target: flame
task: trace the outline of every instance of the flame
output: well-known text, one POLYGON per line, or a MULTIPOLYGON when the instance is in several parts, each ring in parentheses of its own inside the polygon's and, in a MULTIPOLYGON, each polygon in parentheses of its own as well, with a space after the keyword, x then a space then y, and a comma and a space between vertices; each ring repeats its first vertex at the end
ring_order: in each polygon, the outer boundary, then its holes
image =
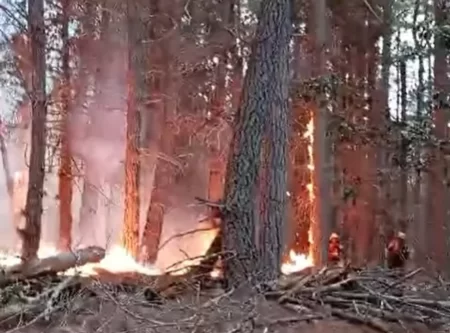
MULTIPOLYGON (((147 267, 136 262, 123 248, 117 246, 109 250, 103 260, 98 263, 92 263, 84 265, 84 266, 71 269, 65 273, 69 274, 94 275, 98 274, 95 269, 98 268, 106 270, 112 273, 119 273, 136 272, 148 275, 158 275, 162 273, 159 269, 151 267, 147 267)), ((13 254, 0 254, 0 267, 10 267, 20 263, 20 259, 19 255, 13 254)), ((44 258, 54 256, 60 252, 54 247, 43 243, 38 253, 38 258, 44 258)))
MULTIPOLYGON (((283 264, 281 268, 283 274, 291 274, 297 272, 314 265, 312 253, 312 249, 311 245, 313 242, 312 232, 310 227, 308 234, 308 240, 310 245, 308 254, 299 254, 292 250, 289 253, 289 261, 283 264)), ((309 143, 307 148, 308 154, 309 159, 308 170, 310 170, 310 182, 311 183, 307 184, 308 194, 311 203, 311 213, 313 213, 315 196, 314 195, 314 180, 313 176, 314 170, 313 149, 314 137, 314 122, 312 117, 307 125, 307 129, 305 133, 304 132, 304 137, 309 139, 309 143)), ((311 218, 313 218, 315 214, 311 214, 311 218)))
MULTIPOLYGON (((158 275, 170 271, 173 275, 183 274, 187 272, 190 266, 197 264, 200 260, 187 260, 179 263, 170 269, 162 270, 154 267, 150 267, 137 263, 121 246, 116 246, 107 252, 106 256, 101 262, 94 264, 89 264, 68 271, 67 274, 76 272, 85 275, 97 275, 95 268, 100 268, 114 273, 129 272, 136 272, 148 275, 158 275)), ((306 254, 301 254, 291 250, 289 253, 289 258, 288 262, 283 263, 281 269, 283 274, 291 274, 297 272, 314 265, 310 246, 310 253, 306 254)), ((313 175, 314 170, 313 153, 313 143, 314 123, 312 117, 308 124, 304 136, 309 139, 308 152, 309 159, 308 170, 310 170, 310 182, 307 186, 312 211, 314 208, 314 202, 315 198, 313 188, 314 188, 313 175)), ((0 254, 0 266, 6 267, 21 263, 18 255, 0 254)), ((42 244, 38 254, 40 258, 56 255, 58 252, 55 247, 50 246, 46 244, 42 244)), ((14 175, 14 183, 19 187, 26 181, 24 172, 16 172, 14 175)), ((215 237, 215 233, 202 238, 202 243, 210 244, 215 237)), ((211 273, 211 277, 216 278, 221 276, 222 272, 220 268, 215 268, 211 273)), ((313 237, 310 230, 308 234, 309 241, 311 246, 313 237)), ((13 198, 14 202, 18 198, 13 198)), ((315 215, 311 214, 312 218, 315 215)))
POLYGON ((283 274, 288 275, 302 270, 306 268, 311 267, 313 266, 312 257, 304 254, 299 254, 295 253, 292 249, 289 253, 289 258, 290 262, 282 264, 281 270, 283 274))

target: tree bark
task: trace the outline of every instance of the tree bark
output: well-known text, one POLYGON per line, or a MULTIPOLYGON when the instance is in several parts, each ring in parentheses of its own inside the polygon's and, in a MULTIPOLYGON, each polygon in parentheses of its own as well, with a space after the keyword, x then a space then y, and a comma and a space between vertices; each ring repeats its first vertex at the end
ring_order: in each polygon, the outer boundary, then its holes
MULTIPOLYGON (((328 237, 331 231, 331 219, 332 185, 331 178, 333 170, 331 163, 331 145, 329 140, 328 131, 329 113, 324 88, 321 88, 321 92, 316 94, 316 103, 317 111, 313 117, 314 125, 314 136, 313 153, 314 171, 313 175, 314 211, 314 215, 311 221, 311 235, 313 247, 312 251, 314 263, 321 265, 326 264, 328 249, 328 237)), ((325 53, 327 38, 327 27, 326 0, 315 0, 313 5, 315 29, 314 48, 315 62, 314 66, 315 76, 321 80, 320 84, 325 83, 326 65, 325 53)))
MULTIPOLYGON (((448 234, 448 227, 446 223, 447 218, 447 207, 446 203, 447 195, 447 188, 444 180, 447 179, 446 171, 447 167, 444 155, 438 146, 431 148, 431 154, 429 180, 430 183, 428 197, 428 220, 431 221, 431 230, 429 242, 431 246, 428 250, 434 263, 438 269, 444 269, 445 265, 447 249, 446 238, 448 234)), ((448 92, 449 86, 447 56, 446 45, 445 44, 446 38, 442 28, 445 24, 446 13, 447 9, 445 1, 434 0, 434 11, 437 28, 435 35, 434 62, 434 100, 433 121, 435 125, 432 131, 438 145, 440 141, 447 139, 448 105, 448 92)))
MULTIPOLYGON (((388 133, 388 126, 390 122, 389 94, 390 84, 390 70, 392 62, 392 36, 393 32, 392 25, 392 8, 393 0, 385 0, 383 3, 383 25, 381 65, 380 110, 376 111, 376 123, 383 133, 388 133)), ((378 147, 377 160, 377 165, 379 170, 378 181, 378 208, 375 222, 378 226, 378 242, 379 264, 384 263, 386 259, 384 249, 392 232, 392 225, 390 225, 390 217, 391 213, 388 209, 389 201, 388 197, 390 184, 388 171, 389 161, 389 148, 384 140, 381 141, 386 145, 378 147)))
POLYGON ((72 199, 73 195, 72 174, 72 158, 69 141, 68 121, 70 106, 69 107, 70 93, 70 84, 69 49, 68 8, 69 4, 68 0, 62 0, 62 31, 61 36, 63 44, 62 49, 62 72, 63 78, 62 91, 61 120, 62 124, 60 162, 59 171, 59 199, 60 203, 59 212, 59 239, 58 246, 60 250, 70 250, 72 243, 72 199))
POLYGON ((139 149, 141 145, 141 114, 146 110, 144 110, 147 99, 147 90, 146 73, 149 67, 147 61, 146 48, 144 42, 147 36, 145 32, 148 27, 148 21, 145 20, 144 14, 147 8, 146 3, 142 2, 129 0, 127 3, 128 33, 129 53, 128 52, 129 73, 127 123, 127 141, 125 167, 125 201, 124 228, 122 236, 122 243, 126 250, 135 258, 137 258, 139 250, 140 198, 139 194, 140 174, 140 162, 139 149))
MULTIPOLYGON (((151 32, 152 39, 158 40, 152 52, 157 60, 156 65, 163 74, 156 74, 153 84, 157 92, 165 92, 157 97, 163 101, 161 109, 155 112, 153 120, 153 137, 158 147, 158 151, 171 158, 174 152, 174 136, 177 124, 175 124, 178 105, 178 93, 180 86, 181 75, 178 71, 175 56, 179 50, 179 30, 177 26, 181 20, 181 2, 176 1, 164 10, 164 1, 155 1, 155 6, 152 10, 153 17, 151 32)), ((147 213, 146 223, 143 236, 142 260, 152 263, 156 262, 165 213, 172 204, 170 194, 174 184, 176 175, 178 171, 176 166, 159 159, 156 165, 154 185, 147 213)), ((155 103, 157 108, 159 103, 155 103)))
MULTIPOLYGON (((424 211, 425 211, 422 198, 423 188, 423 169, 421 159, 423 152, 423 143, 419 142, 414 149, 414 174, 415 178, 412 192, 413 200, 413 226, 409 229, 408 239, 414 241, 413 244, 410 244, 414 252, 414 262, 422 267, 427 265, 426 257, 427 241, 428 243, 427 235, 428 229, 426 222, 424 211)), ((424 115, 426 111, 424 73, 425 75, 424 56, 420 53, 424 51, 424 47, 421 45, 417 22, 420 10, 423 4, 421 0, 415 0, 413 19, 413 38, 416 50, 419 50, 418 63, 418 69, 417 78, 418 82, 416 100, 416 121, 423 124, 424 115)))
POLYGON ((5 274, 0 277, 0 286, 4 286, 22 279, 27 279, 45 274, 54 274, 66 271, 72 268, 85 265, 89 263, 98 263, 105 257, 105 250, 95 246, 91 246, 83 249, 79 249, 73 252, 71 251, 62 252, 54 256, 34 260, 7 268, 4 272, 5 274))
POLYGON ((41 232, 41 223, 43 206, 42 205, 45 170, 46 138, 46 125, 47 109, 45 87, 46 89, 46 65, 45 52, 46 40, 44 16, 44 0, 28 0, 29 30, 31 39, 32 61, 32 86, 31 93, 32 115, 31 144, 29 174, 29 182, 25 210, 25 217, 26 219, 25 228, 20 231, 23 243, 22 250, 22 260, 28 261, 36 257, 39 248, 41 232))
MULTIPOLYGON (((223 229, 224 275, 229 287, 238 286, 246 282, 254 284, 258 281, 256 274, 260 267, 260 257, 256 248, 255 219, 257 206, 254 199, 257 186, 259 170, 261 166, 261 156, 262 140, 268 117, 274 104, 278 102, 282 105, 286 101, 280 101, 279 93, 283 88, 283 80, 280 76, 286 71, 288 59, 288 48, 291 36, 291 3, 287 0, 264 0, 261 5, 258 24, 249 65, 245 79, 239 107, 236 116, 234 126, 234 137, 232 141, 226 177, 224 196, 223 229)), ((270 271, 277 267, 266 267, 270 271)))
POLYGON ((92 167, 86 162, 85 167, 82 193, 81 196, 81 202, 79 224, 80 238, 81 244, 76 244, 85 246, 90 245, 96 245, 97 239, 95 221, 97 216, 99 201, 99 188, 95 185, 98 184, 92 171, 92 167))
POLYGON ((264 272, 264 281, 272 281, 278 278, 281 272, 281 263, 284 246, 284 235, 287 219, 287 193, 288 189, 287 178, 288 141, 289 121, 289 82, 287 78, 289 77, 289 49, 281 49, 279 55, 280 63, 277 71, 278 75, 273 78, 273 86, 270 109, 270 115, 267 120, 266 128, 267 138, 267 151, 265 182, 266 198, 264 206, 265 209, 259 232, 260 234, 261 268, 261 273, 264 272))
POLYGON ((288 242, 289 246, 295 253, 301 253, 305 254, 309 253, 309 233, 310 223, 312 216, 312 204, 308 187, 311 182, 311 178, 312 172, 309 167, 311 163, 308 148, 310 139, 307 134, 308 125, 313 113, 313 107, 311 101, 311 92, 304 89, 303 80, 312 77, 310 70, 312 68, 311 57, 308 46, 308 42, 299 37, 294 37, 294 82, 293 97, 290 144, 290 172, 289 187, 291 206, 291 217, 290 238, 288 242))

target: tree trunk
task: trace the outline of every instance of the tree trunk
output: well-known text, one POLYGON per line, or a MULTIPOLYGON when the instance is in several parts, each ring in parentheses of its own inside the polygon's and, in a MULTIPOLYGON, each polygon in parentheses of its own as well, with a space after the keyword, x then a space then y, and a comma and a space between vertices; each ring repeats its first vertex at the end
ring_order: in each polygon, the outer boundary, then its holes
MULTIPOLYGON (((434 147, 431 152, 430 171, 430 183, 428 197, 428 218, 431 223, 431 230, 429 244, 433 246, 428 250, 437 269, 443 270, 445 266, 447 249, 446 238, 448 234, 448 227, 446 224, 447 203, 446 205, 447 191, 446 183, 447 177, 446 171, 447 167, 445 158, 438 147, 434 147)), ((446 92, 449 88, 447 56, 446 47, 446 38, 442 28, 445 24, 446 12, 446 6, 445 1, 434 0, 434 11, 437 28, 435 35, 434 62, 434 104, 433 121, 435 126, 432 132, 436 138, 437 146, 441 140, 445 141, 447 137, 448 107, 448 96, 446 92)))
MULTIPOLYGON (((158 145, 159 152, 171 158, 174 153, 174 142, 176 127, 175 123, 178 105, 178 93, 180 88, 181 76, 176 63, 176 55, 179 51, 180 31, 178 27, 181 21, 182 9, 180 1, 175 1, 164 11, 164 3, 158 1, 157 6, 151 11, 154 15, 153 24, 151 31, 152 38, 159 41, 155 44, 157 63, 162 74, 156 77, 156 85, 157 91, 165 93, 157 96, 163 100, 162 114, 155 114, 154 129, 154 136, 158 145), (175 29, 170 33, 170 37, 165 37, 169 32, 163 29, 175 29), (162 127, 156 130, 157 126, 162 127)), ((171 191, 174 185, 178 167, 165 161, 159 160, 156 165, 154 185, 147 214, 146 224, 143 237, 143 261, 154 263, 157 258, 165 213, 172 204, 171 199, 171 191)))
MULTIPOLYGON (((224 197, 225 208, 223 214, 223 250, 225 254, 224 267, 224 276, 229 287, 238 286, 247 281, 255 284, 258 280, 256 274, 261 265, 255 242, 255 216, 257 207, 254 198, 261 161, 262 140, 265 128, 270 112, 276 112, 271 109, 287 102, 279 99, 283 95, 284 81, 287 77, 288 48, 291 36, 291 3, 287 0, 264 0, 261 5, 259 20, 247 73, 245 78, 239 108, 235 118, 234 131, 227 170, 224 197)), ((277 267, 267 267, 264 275, 270 276, 277 267)))
POLYGON ((366 100, 366 107, 367 111, 366 116, 369 121, 367 130, 369 138, 366 146, 368 179, 365 183, 364 189, 366 194, 367 202, 366 206, 368 219, 367 228, 367 242, 366 246, 367 252, 367 262, 371 264, 377 264, 379 261, 379 252, 384 252, 384 246, 379 242, 379 238, 372 236, 378 234, 377 213, 380 197, 380 190, 377 186, 378 176, 378 161, 377 156, 379 155, 384 143, 381 139, 374 134, 376 140, 370 140, 370 136, 373 132, 373 128, 383 128, 384 121, 384 114, 380 98, 378 87, 378 80, 380 64, 380 60, 377 43, 381 35, 382 31, 379 27, 379 22, 371 19, 373 14, 368 10, 366 14, 368 22, 367 28, 367 37, 364 39, 367 46, 367 56, 366 75, 367 79, 366 94, 373 97, 366 100))
MULTIPOLYGON (((328 130, 329 114, 326 96, 324 92, 321 92, 316 94, 316 103, 317 111, 314 116, 314 142, 313 147, 314 177, 313 181, 314 205, 314 216, 311 222, 311 235, 313 247, 312 251, 314 263, 321 265, 325 264, 327 260, 328 244, 328 239, 331 229, 331 200, 332 196, 331 185, 331 178, 333 170, 331 163, 331 145, 327 134, 328 130)), ((315 77, 324 82, 326 71, 326 64, 325 53, 327 37, 327 27, 326 0, 315 0, 313 7, 314 12, 315 34, 314 40, 315 44, 314 57, 315 61, 314 68, 315 72, 315 77)), ((324 91, 324 87, 320 90, 324 91)))
MULTIPOLYGON (((397 231, 406 232, 406 223, 408 216, 408 181, 407 152, 408 148, 407 143, 407 138, 405 138, 404 134, 400 132, 399 139, 400 139, 399 154, 399 172, 398 197, 397 195, 398 203, 398 208, 399 216, 397 216, 397 231)), ((408 99, 407 92, 408 88, 407 85, 406 62, 402 60, 399 65, 400 67, 400 87, 401 109, 401 115, 400 124, 401 128, 406 128, 407 124, 407 107, 408 99)))
POLYGON ((46 136, 46 125, 47 109, 45 87, 46 89, 46 55, 45 51, 46 41, 44 15, 44 0, 28 0, 29 30, 31 39, 32 61, 32 85, 31 94, 32 114, 31 145, 29 171, 29 182, 25 210, 25 215, 26 221, 24 230, 20 230, 23 243, 22 250, 22 260, 28 261, 36 257, 39 248, 41 232, 41 223, 43 207, 42 203, 45 172, 46 136))
POLYGON ((91 173, 92 167, 86 162, 81 199, 81 203, 79 223, 80 243, 76 245, 91 246, 96 245, 98 240, 96 236, 97 229, 95 221, 97 216, 99 201, 99 190, 97 187, 98 182, 96 181, 95 176, 91 173))
MULTIPOLYGON (((266 197, 264 217, 261 222, 260 234, 261 268, 261 273, 264 273, 264 281, 273 281, 278 278, 281 272, 281 262, 284 245, 284 235, 287 224, 287 194, 288 188, 287 175, 288 142, 289 120, 289 82, 287 78, 289 77, 289 51, 287 47, 285 49, 281 49, 278 55, 280 63, 277 69, 277 75, 273 77, 273 87, 271 99, 271 105, 270 116, 266 121, 267 145, 266 143, 267 151, 265 182, 266 197)), ((290 31, 286 31, 288 36, 290 31)))
POLYGON ((128 39, 129 51, 128 55, 129 71, 128 99, 127 122, 127 139, 125 169, 125 201, 124 228, 122 236, 122 243, 126 250, 136 259, 139 251, 140 198, 139 194, 140 172, 140 162, 139 149, 141 145, 141 114, 146 110, 144 110, 147 99, 147 90, 146 73, 149 67, 147 61, 146 48, 144 42, 147 36, 146 31, 149 25, 142 12, 149 6, 142 2, 128 0, 127 5, 128 29, 128 39))
POLYGON ((290 221, 291 221, 289 247, 296 253, 309 254, 309 231, 312 209, 310 196, 310 192, 308 186, 311 182, 311 171, 309 167, 312 162, 309 156, 308 147, 310 139, 307 135, 307 127, 312 115, 312 106, 310 102, 310 92, 303 90, 302 82, 313 75, 305 70, 312 67, 311 58, 305 44, 301 42, 299 37, 295 38, 294 51, 295 66, 294 71, 294 95, 292 108, 293 112, 291 124, 290 171, 289 191, 291 195, 290 199, 292 211, 290 221))
POLYGON ((58 246, 60 250, 70 250, 72 243, 72 198, 73 194, 72 175, 72 156, 70 151, 68 126, 70 91, 69 45, 68 12, 68 0, 62 0, 62 20, 63 24, 61 37, 63 42, 62 51, 62 68, 63 82, 62 87, 63 91, 62 98, 61 120, 62 124, 60 161, 59 172, 59 199, 60 203, 59 212, 59 239, 58 246))
MULTIPOLYGON (((412 246, 414 253, 415 263, 421 266, 426 266, 427 232, 428 230, 424 216, 424 210, 422 197, 423 187, 423 169, 421 159, 423 152, 422 142, 419 142, 414 148, 414 173, 415 178, 412 192, 413 200, 413 214, 414 218, 412 227, 408 229, 408 240, 413 241, 412 246)), ((425 104, 425 86, 424 79, 425 70, 424 66, 423 47, 419 41, 420 37, 417 27, 417 22, 420 10, 422 6, 422 0, 415 0, 413 19, 413 34, 414 46, 419 51, 417 79, 418 80, 416 100, 416 119, 417 123, 423 124, 424 115, 426 111, 425 104)))
MULTIPOLYGON (((392 0, 385 0, 383 3, 383 39, 381 59, 381 76, 380 99, 380 110, 375 110, 375 115, 376 119, 375 123, 382 129, 382 133, 388 133, 388 127, 390 120, 389 95, 390 83, 390 70, 392 62, 392 24, 392 0)), ((378 261, 380 264, 385 262, 385 253, 384 249, 387 243, 387 239, 392 232, 392 227, 390 224, 390 217, 391 213, 388 209, 389 177, 388 171, 389 162, 389 149, 386 140, 380 140, 386 145, 378 147, 377 160, 377 164, 379 172, 377 185, 379 189, 378 194, 378 207, 375 221, 378 226, 378 250, 379 256, 378 261)))

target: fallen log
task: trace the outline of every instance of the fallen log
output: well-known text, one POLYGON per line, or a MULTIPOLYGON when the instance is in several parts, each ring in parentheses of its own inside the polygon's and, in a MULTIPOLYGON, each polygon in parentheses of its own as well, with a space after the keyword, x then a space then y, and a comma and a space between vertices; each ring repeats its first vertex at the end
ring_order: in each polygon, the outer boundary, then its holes
POLYGON ((9 284, 12 282, 47 274, 55 274, 69 270, 69 269, 85 265, 89 263, 99 263, 105 256, 105 250, 99 247, 93 246, 78 250, 71 252, 63 252, 53 256, 22 263, 4 269, 0 277, 0 286, 4 286, 9 284))

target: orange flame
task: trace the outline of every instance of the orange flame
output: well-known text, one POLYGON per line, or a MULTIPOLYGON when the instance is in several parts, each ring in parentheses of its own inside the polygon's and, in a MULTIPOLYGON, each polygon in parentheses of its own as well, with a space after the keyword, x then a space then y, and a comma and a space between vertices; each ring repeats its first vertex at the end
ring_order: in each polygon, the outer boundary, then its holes
MULTIPOLYGON (((138 263, 130 256, 126 252, 122 247, 117 246, 108 251, 105 257, 100 263, 94 264, 90 264, 71 270, 68 274, 77 272, 84 275, 96 275, 95 268, 101 268, 115 273, 126 272, 137 272, 149 275, 157 275, 165 272, 157 268, 147 267, 138 263)), ((314 264, 311 253, 311 245, 309 254, 299 254, 292 250, 289 253, 289 261, 283 264, 281 268, 283 274, 291 274, 313 266, 314 264)), ((310 202, 314 203, 315 196, 313 190, 314 186, 313 179, 314 166, 313 159, 313 142, 314 124, 312 118, 307 126, 307 130, 304 135, 309 140, 308 151, 309 161, 308 168, 310 171, 310 182, 307 186, 310 202)), ((19 257, 12 255, 0 255, 0 266, 6 267, 20 263, 19 257)), ((43 244, 38 254, 40 258, 56 255, 58 252, 54 247, 43 244)), ((188 267, 197 263, 196 260, 188 260, 177 265, 176 270, 173 274, 183 274, 189 269, 188 267)), ((218 277, 222 273, 220 269, 215 269, 211 274, 212 277, 218 277)), ((20 182, 22 173, 15 173, 15 182, 20 182)), ((312 243, 311 229, 308 234, 310 246, 312 243)), ((205 242, 211 242, 211 239, 205 240, 205 242)), ((311 211, 315 205, 311 204, 311 211)))
MULTIPOLYGON (((292 250, 289 253, 289 262, 283 264, 281 269, 283 274, 291 274, 297 272, 314 265, 312 253, 312 248, 311 246, 313 239, 312 240, 311 228, 308 233, 309 242, 310 246, 308 255, 304 254, 299 254, 292 250)), ((311 213, 313 213, 315 196, 313 190, 314 186, 313 177, 314 168, 313 153, 313 146, 314 140, 313 136, 314 132, 314 124, 312 117, 307 125, 307 129, 305 133, 304 132, 304 137, 309 139, 308 149, 308 155, 309 159, 308 170, 310 170, 310 182, 307 186, 309 199, 312 204, 310 205, 311 209, 311 213)), ((314 213, 309 216, 313 217, 314 213)))

